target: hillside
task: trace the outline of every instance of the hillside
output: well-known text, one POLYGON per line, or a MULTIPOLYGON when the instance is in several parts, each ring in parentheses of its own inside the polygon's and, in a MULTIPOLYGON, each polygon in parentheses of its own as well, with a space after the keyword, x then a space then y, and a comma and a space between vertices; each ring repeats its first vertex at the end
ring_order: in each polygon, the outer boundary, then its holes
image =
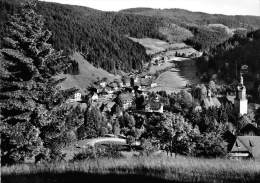
MULTIPOLYGON (((157 17, 163 18, 168 23, 168 27, 174 25, 182 28, 182 34, 187 39, 184 39, 185 42, 199 50, 208 51, 213 48, 229 39, 237 30, 250 31, 255 30, 260 28, 260 17, 256 16, 239 16, 241 15, 234 16, 230 16, 218 14, 209 14, 201 12, 192 12, 187 10, 179 9, 162 9, 140 8, 133 8, 120 11, 127 14, 144 15, 152 17, 157 17)), ((171 41, 169 38, 169 30, 166 36, 167 41, 171 41)), ((163 29, 158 30, 163 34, 163 29)), ((177 29, 173 29, 174 31, 179 30, 177 29)))
MULTIPOLYGON (((237 29, 252 30, 260 27, 260 17, 248 16, 236 16, 214 15, 198 12, 191 12, 186 10, 176 9, 166 9, 162 10, 145 8, 139 8, 124 10, 117 12, 105 12, 85 7, 76 6, 45 2, 39 2, 38 9, 38 13, 44 16, 47 28, 51 30, 53 34, 51 41, 55 48, 64 50, 68 54, 79 51, 87 55, 87 60, 96 67, 104 69, 112 73, 116 73, 120 70, 128 72, 133 69, 137 70, 142 69, 143 63, 148 62, 150 58, 147 55, 144 47, 128 38, 128 37, 141 38, 151 38, 158 39, 172 43, 177 43, 184 42, 192 46, 198 50, 205 51, 215 47, 229 39, 237 29)), ((8 15, 17 12, 20 8, 18 0, 0 0, 0 37, 5 35, 5 25, 8 15)))
MULTIPOLYGON (((113 14, 111 14, 88 8, 75 6, 64 5, 53 3, 40 2, 38 6, 38 13, 44 16, 47 28, 51 30, 53 34, 51 42, 56 49, 61 49, 69 53, 73 53, 76 49, 88 55, 88 59, 94 66, 103 68, 108 71, 115 72, 118 70, 129 71, 132 69, 142 69, 142 62, 146 62, 150 59, 145 53, 145 49, 140 45, 130 40, 123 35, 121 30, 114 28, 112 23, 117 17, 113 18, 113 14), (111 21, 107 21, 110 17, 111 21)), ((5 24, 7 21, 8 14, 12 14, 19 11, 20 7, 16 1, 1 0, 0 3, 1 14, 0 23, 0 35, 4 37, 5 31, 5 24)), ((149 17, 144 20, 139 18, 138 19, 144 26, 147 21, 148 26, 145 31, 148 37, 152 31, 150 18, 149 17)), ((130 16, 133 17, 133 23, 137 17, 133 15, 130 16)))
POLYGON ((95 67, 86 60, 84 58, 81 54, 77 53, 74 53, 71 57, 71 59, 76 61, 78 64, 79 70, 79 74, 76 75, 64 74, 59 75, 58 78, 62 78, 66 77, 66 80, 63 82, 61 84, 62 89, 66 89, 70 88, 75 87, 79 89, 83 92, 85 91, 88 86, 90 86, 90 84, 98 78, 103 79, 101 78, 106 78, 111 81, 112 80, 119 77, 109 73, 106 71, 100 68, 97 68, 95 67))

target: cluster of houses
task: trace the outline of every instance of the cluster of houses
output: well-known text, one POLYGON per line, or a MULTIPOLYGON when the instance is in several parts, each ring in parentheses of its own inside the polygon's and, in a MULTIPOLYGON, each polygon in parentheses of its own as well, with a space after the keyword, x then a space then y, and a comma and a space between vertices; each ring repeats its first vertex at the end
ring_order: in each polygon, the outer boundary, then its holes
POLYGON ((148 74, 146 76, 145 74, 139 75, 134 74, 130 74, 121 80, 116 80, 109 82, 105 80, 97 81, 88 89, 88 93, 84 95, 80 93, 75 93, 74 99, 69 99, 68 103, 69 102, 91 102, 92 105, 96 106, 104 111, 108 112, 115 111, 114 109, 119 105, 117 99, 121 100, 120 101, 121 109, 119 110, 125 111, 127 110, 149 112, 163 113, 163 105, 157 98, 154 102, 150 100, 148 94, 148 89, 152 87, 156 87, 157 85, 156 83, 152 82, 153 76, 148 74), (139 100, 139 96, 143 97, 145 106, 140 108, 135 100, 139 100))

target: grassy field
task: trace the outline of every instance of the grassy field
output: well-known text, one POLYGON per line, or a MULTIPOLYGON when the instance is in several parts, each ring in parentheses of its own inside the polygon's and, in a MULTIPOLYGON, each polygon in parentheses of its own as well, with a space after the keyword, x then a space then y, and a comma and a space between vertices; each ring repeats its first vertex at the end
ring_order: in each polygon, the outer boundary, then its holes
POLYGON ((154 88, 152 88, 148 91, 155 92, 160 91, 162 90, 167 92, 168 93, 177 92, 185 88, 187 84, 193 84, 198 83, 199 79, 196 75, 197 69, 194 63, 196 61, 187 58, 175 57, 174 60, 175 64, 171 61, 167 61, 163 64, 159 66, 157 66, 153 65, 150 69, 150 73, 154 73, 159 70, 162 70, 166 68, 171 66, 174 67, 165 72, 161 73, 158 78, 157 77, 155 81, 158 85, 158 86, 154 88), (179 63, 180 67, 176 67, 177 62, 179 63))
POLYGON ((165 41, 157 39, 148 38, 144 38, 140 39, 130 37, 128 38, 136 42, 137 42, 142 45, 146 48, 146 53, 149 54, 153 54, 168 50, 173 50, 171 51, 167 51, 166 56, 171 55, 175 55, 175 53, 176 51, 181 54, 186 54, 197 53, 197 51, 191 47, 182 42, 178 43, 169 43, 165 41))
POLYGON ((108 159, 88 160, 79 162, 67 163, 60 163, 44 165, 19 165, 1 168, 2 174, 2 183, 8 183, 17 182, 21 183, 30 182, 44 183, 49 182, 57 182, 61 183, 66 182, 128 182, 199 182, 260 182, 260 162, 250 161, 240 161, 221 159, 203 159, 179 157, 171 157, 164 155, 157 156, 116 159, 108 159))

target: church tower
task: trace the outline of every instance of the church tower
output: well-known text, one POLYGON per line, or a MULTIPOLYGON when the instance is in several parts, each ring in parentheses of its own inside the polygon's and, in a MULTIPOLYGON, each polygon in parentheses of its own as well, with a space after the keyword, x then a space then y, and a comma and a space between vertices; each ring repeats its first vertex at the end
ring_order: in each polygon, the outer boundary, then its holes
POLYGON ((240 78, 240 82, 237 87, 235 102, 235 106, 237 113, 240 116, 244 116, 242 115, 247 114, 248 106, 248 101, 246 95, 246 86, 245 88, 243 81, 243 77, 241 73, 240 78))

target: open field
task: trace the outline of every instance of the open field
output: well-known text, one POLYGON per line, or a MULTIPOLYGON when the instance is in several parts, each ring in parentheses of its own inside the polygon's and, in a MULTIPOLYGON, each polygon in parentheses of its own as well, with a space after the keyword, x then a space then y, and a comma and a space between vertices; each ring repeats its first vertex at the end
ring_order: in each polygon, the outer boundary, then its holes
POLYGON ((177 158, 171 157, 164 155, 157 156, 115 159, 103 159, 91 160, 69 163, 62 163, 42 165, 19 165, 7 167, 2 167, 2 182, 7 183, 20 182, 18 183, 33 182, 43 183, 54 182, 64 183, 73 182, 143 182, 147 181, 152 182, 196 182, 234 182, 260 182, 260 162, 252 161, 239 161, 223 159, 200 159, 177 156, 177 158))
POLYGON ((158 85, 157 87, 153 88, 152 87, 149 91, 154 92, 161 91, 165 91, 168 93, 177 92, 180 90, 185 88, 187 84, 193 84, 198 83, 199 79, 196 75, 197 69, 195 63, 195 61, 191 59, 178 57, 174 57, 173 60, 167 61, 163 64, 159 66, 155 66, 153 65, 150 69, 150 73, 154 73, 157 71, 162 70, 168 67, 174 67, 167 71, 162 73, 158 76, 155 81, 158 85))
POLYGON ((196 50, 189 46, 184 43, 169 43, 165 41, 157 39, 148 38, 144 38, 140 39, 130 37, 128 38, 136 42, 137 42, 142 45, 146 48, 146 52, 148 55, 162 52, 168 50, 172 50, 172 51, 165 55, 169 55, 169 53, 171 53, 170 55, 175 55, 175 52, 189 54, 196 52, 197 52, 196 50))

